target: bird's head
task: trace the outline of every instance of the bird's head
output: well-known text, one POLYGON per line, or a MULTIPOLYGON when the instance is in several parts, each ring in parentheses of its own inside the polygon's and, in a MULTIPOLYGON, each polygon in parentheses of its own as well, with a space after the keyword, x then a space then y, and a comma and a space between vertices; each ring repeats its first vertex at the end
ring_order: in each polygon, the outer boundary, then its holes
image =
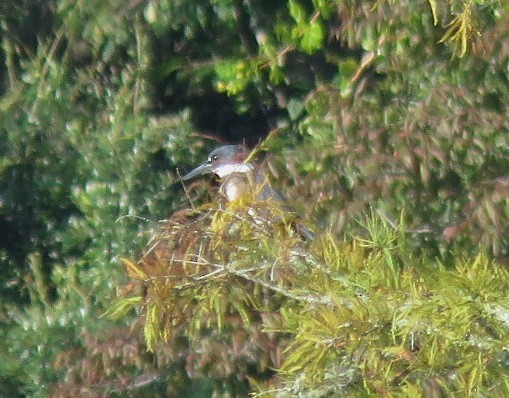
POLYGON ((253 164, 247 161, 249 153, 242 145, 226 145, 217 148, 210 153, 207 159, 207 161, 189 172, 182 177, 182 180, 187 181, 197 176, 210 173, 215 174, 222 179, 234 173, 245 173, 253 171, 253 164))

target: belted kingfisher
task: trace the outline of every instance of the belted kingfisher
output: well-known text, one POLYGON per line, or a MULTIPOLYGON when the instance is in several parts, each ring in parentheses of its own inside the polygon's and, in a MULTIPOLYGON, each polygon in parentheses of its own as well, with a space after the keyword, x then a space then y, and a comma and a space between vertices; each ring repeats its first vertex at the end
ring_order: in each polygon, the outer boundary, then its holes
MULTIPOLYGON (((250 152, 240 145, 224 145, 213 150, 209 155, 207 161, 184 175, 181 179, 185 181, 189 180, 197 176, 210 173, 217 175, 221 182, 219 191, 230 203, 247 196, 250 200, 267 201, 273 200, 281 204, 281 208, 289 213, 296 214, 295 210, 288 205, 283 195, 278 191, 271 187, 266 176, 258 171, 253 163, 249 159, 250 152)), ((313 238, 313 233, 306 228, 297 224, 296 228, 301 235, 307 239, 313 238)))
POLYGON ((255 165, 247 160, 250 153, 242 145, 226 145, 217 148, 210 153, 206 162, 191 171, 182 177, 182 180, 186 181, 200 175, 209 173, 216 174, 221 181, 220 192, 229 202, 234 201, 248 195, 252 195, 252 199, 261 200, 265 200, 274 199, 278 201, 285 202, 283 195, 271 187, 264 175, 260 173, 255 169, 255 165))

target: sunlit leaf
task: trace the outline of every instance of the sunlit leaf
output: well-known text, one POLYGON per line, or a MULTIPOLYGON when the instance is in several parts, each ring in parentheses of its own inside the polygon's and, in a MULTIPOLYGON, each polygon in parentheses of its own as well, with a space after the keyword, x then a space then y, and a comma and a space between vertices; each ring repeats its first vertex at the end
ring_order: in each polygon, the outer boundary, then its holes
POLYGON ((306 53, 310 54, 316 51, 322 47, 325 36, 325 32, 322 24, 318 21, 313 21, 304 29, 302 34, 301 41, 301 47, 306 53))
POLYGON ((437 3, 437 0, 428 0, 428 2, 430 6, 433 18, 433 22, 435 26, 436 25, 438 24, 437 3))
POLYGON ((289 10, 290 14, 295 21, 295 22, 299 24, 301 23, 305 23, 306 18, 306 14, 304 9, 302 5, 300 4, 299 4, 298 0, 289 0, 288 3, 289 10))

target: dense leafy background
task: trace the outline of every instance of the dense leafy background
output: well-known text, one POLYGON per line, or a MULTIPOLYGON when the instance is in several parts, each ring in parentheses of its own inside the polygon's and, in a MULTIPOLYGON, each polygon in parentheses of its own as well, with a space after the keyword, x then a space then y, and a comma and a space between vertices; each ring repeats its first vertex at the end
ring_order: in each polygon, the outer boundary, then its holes
MULTIPOLYGON (((509 160, 509 7, 505 1, 488 0, 450 1, 230 0, 185 0, 123 1, 28 0, 0 2, 0 263, 1 303, 0 396, 123 396, 203 396, 213 390, 239 395, 246 394, 246 380, 190 370, 182 351, 148 353, 136 312, 115 320, 101 316, 128 282, 119 257, 137 257, 162 219, 190 205, 178 179, 178 170, 189 170, 217 141, 255 144, 271 133, 263 145, 272 176, 319 231, 330 233, 336 241, 369 234, 359 221, 370 211, 388 223, 405 223, 405 263, 422 255, 434 264, 454 268, 463 257, 480 251, 504 263, 509 253, 509 160)), ((297 334, 295 325, 306 320, 288 317, 287 334, 297 334)), ((243 369, 243 374, 256 375, 256 369, 243 369)))

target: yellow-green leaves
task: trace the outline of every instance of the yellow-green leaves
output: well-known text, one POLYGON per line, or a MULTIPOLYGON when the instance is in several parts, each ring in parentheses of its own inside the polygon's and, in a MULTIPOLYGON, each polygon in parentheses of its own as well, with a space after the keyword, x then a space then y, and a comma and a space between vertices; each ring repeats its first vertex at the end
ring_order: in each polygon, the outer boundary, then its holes
POLYGON ((295 21, 295 22, 300 23, 305 23, 306 13, 302 5, 296 0, 289 0, 288 5, 290 14, 295 21))
MULTIPOLYGON (((506 370, 497 359, 506 347, 509 274, 482 254, 474 258, 458 258, 455 268, 447 269, 426 256, 417 256, 408 245, 404 217, 395 225, 373 213, 363 224, 366 233, 351 243, 341 241, 329 234, 320 235, 309 247, 298 240, 284 224, 281 229, 259 217, 262 213, 271 220, 281 218, 282 212, 266 203, 249 203, 245 201, 230 204, 223 208, 203 205, 201 214, 191 211, 166 222, 151 251, 137 264, 127 260, 123 261, 133 282, 138 283, 143 278, 143 296, 138 295, 125 299, 113 313, 119 313, 133 307, 139 307, 145 341, 149 350, 166 352, 170 355, 183 355, 176 347, 177 341, 184 341, 191 354, 185 366, 210 376, 210 369, 220 369, 220 379, 244 371, 247 363, 277 369, 277 384, 289 393, 281 397, 306 396, 310 391, 354 397, 358 393, 390 396, 412 392, 418 396, 425 394, 427 383, 435 383, 444 394, 453 391, 481 391, 489 386, 502 396, 509 391, 496 381, 506 370)), ((263 396, 264 385, 256 378, 251 379, 263 396)))
POLYGON ((454 55, 461 57, 465 55, 469 41, 469 40, 476 31, 476 26, 475 19, 473 16, 473 6, 471 1, 465 1, 463 4, 463 8, 461 12, 457 14, 455 18, 447 25, 447 29, 438 43, 443 43, 448 42, 454 45, 454 55))
POLYGON ((310 20, 303 6, 296 0, 289 0, 288 4, 290 13, 296 24, 292 29, 292 38, 298 42, 301 49, 308 54, 312 54, 323 46, 323 42, 325 38, 325 30, 320 20, 320 14, 316 13, 310 20))
POLYGON ((325 32, 322 24, 317 20, 312 20, 306 28, 302 29, 297 28, 295 31, 295 34, 300 37, 300 44, 302 48, 306 53, 311 54, 321 48, 325 37, 325 32))
POLYGON ((437 5, 437 1, 435 0, 428 0, 428 2, 430 6, 433 18, 434 25, 437 25, 438 21, 437 5))
POLYGON ((214 67, 217 77, 216 89, 220 92, 225 92, 229 95, 236 95, 243 91, 256 75, 256 64, 243 60, 224 60, 226 61, 217 62, 214 67))
POLYGON ((137 265, 132 261, 129 259, 125 258, 121 258, 120 260, 125 267, 127 272, 128 276, 134 279, 144 280, 147 278, 147 274, 137 265))

